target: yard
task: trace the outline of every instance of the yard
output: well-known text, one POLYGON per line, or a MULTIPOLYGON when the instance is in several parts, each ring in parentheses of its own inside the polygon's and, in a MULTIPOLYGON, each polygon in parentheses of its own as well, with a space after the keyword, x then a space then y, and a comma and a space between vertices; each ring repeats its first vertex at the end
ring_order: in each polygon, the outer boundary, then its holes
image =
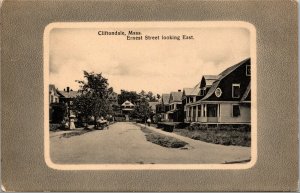
POLYGON ((190 126, 186 128, 182 129, 174 129, 173 132, 180 135, 188 137, 195 140, 199 140, 210 143, 225 145, 230 145, 241 146, 250 147, 251 145, 251 131, 250 126, 239 126, 235 127, 231 126, 219 126, 211 127, 195 125, 196 126, 190 126))

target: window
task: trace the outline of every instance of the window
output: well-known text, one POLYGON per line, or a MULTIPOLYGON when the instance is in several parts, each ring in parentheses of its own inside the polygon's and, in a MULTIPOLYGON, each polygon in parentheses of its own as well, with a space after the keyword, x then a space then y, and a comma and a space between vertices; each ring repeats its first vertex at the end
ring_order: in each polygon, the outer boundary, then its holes
POLYGON ((200 90, 200 96, 204 96, 205 94, 205 88, 204 88, 200 90))
POLYGON ((246 65, 246 76, 251 76, 251 66, 250 65, 246 65))
POLYGON ((219 88, 218 87, 215 91, 215 95, 219 98, 222 94, 222 90, 219 88))
POLYGON ((51 95, 50 98, 50 103, 53 103, 54 102, 53 95, 51 95))
POLYGON ((207 107, 207 117, 217 117, 217 113, 218 111, 217 108, 218 110, 218 105, 216 104, 208 104, 207 107))
POLYGON ((199 105, 198 108, 198 117, 201 117, 201 105, 199 105))
POLYGON ((235 117, 239 117, 240 115, 240 109, 239 105, 233 105, 232 108, 232 116, 235 117))
POLYGON ((232 98, 240 98, 240 84, 232 84, 232 98))

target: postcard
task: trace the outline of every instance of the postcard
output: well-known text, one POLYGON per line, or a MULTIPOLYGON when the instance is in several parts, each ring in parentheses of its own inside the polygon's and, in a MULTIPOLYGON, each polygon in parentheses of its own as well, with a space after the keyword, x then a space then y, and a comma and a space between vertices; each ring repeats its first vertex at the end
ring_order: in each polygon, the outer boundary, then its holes
POLYGON ((1 32, 1 112, 1 160, 2 190, 7 191, 160 191, 296 191, 298 187, 298 66, 296 1, 196 1, 175 2, 147 1, 92 1, 88 2, 46 1, 4 1, 1 13, 3 28, 1 32))

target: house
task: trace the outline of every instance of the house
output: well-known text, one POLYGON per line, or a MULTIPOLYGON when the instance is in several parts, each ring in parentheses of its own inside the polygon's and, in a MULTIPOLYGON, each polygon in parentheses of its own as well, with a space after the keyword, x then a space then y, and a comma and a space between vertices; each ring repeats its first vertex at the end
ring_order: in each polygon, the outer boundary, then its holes
POLYGON ((120 108, 118 102, 118 94, 114 92, 110 93, 108 97, 109 105, 109 113, 112 114, 116 114, 120 112, 120 108))
POLYGON ((49 87, 49 122, 55 122, 55 123, 59 121, 61 121, 56 119, 57 112, 56 107, 59 106, 59 94, 57 93, 57 89, 56 89, 54 84, 50 84, 49 87))
POLYGON ((129 101, 127 99, 121 106, 122 114, 125 115, 126 121, 129 121, 129 116, 130 112, 134 110, 135 105, 129 101))
POLYGON ((187 120, 187 118, 190 118, 186 116, 188 112, 186 108, 186 104, 189 104, 197 101, 198 99, 199 101, 200 89, 200 83, 199 83, 192 88, 184 88, 183 90, 182 99, 182 103, 184 114, 184 122, 190 121, 192 120, 187 120))
POLYGON ((200 85, 200 91, 197 102, 187 103, 185 107, 187 113, 185 118, 186 122, 196 122, 210 124, 250 124, 251 120, 251 61, 250 58, 244 60, 239 63, 228 68, 218 75, 216 76, 203 76, 200 85))
POLYGON ((73 113, 72 108, 73 102, 76 96, 80 94, 80 93, 76 92, 78 91, 74 91, 68 87, 66 88, 62 91, 59 90, 57 91, 59 95, 60 101, 60 102, 65 104, 67 107, 67 112, 68 118, 70 115, 74 115, 74 111, 73 113))
POLYGON ((169 106, 170 94, 162 94, 161 100, 159 104, 157 106, 156 113, 160 115, 161 119, 161 121, 168 121, 168 117, 167 113, 169 110, 169 106))
POLYGON ((148 102, 150 108, 152 113, 155 114, 156 112, 156 108, 159 103, 160 102, 148 102))
POLYGON ((57 89, 56 89, 54 84, 50 84, 49 87, 49 104, 55 103, 59 103, 59 96, 57 92, 57 89))
POLYGON ((73 91, 73 90, 69 88, 71 87, 66 87, 63 91, 59 90, 58 91, 58 92, 61 102, 66 103, 70 105, 71 105, 74 99, 79 93, 77 91, 73 91))
POLYGON ((183 113, 182 102, 182 94, 184 93, 180 91, 182 90, 178 90, 178 92, 172 92, 170 93, 169 104, 169 111, 167 111, 167 113, 168 121, 173 122, 183 122, 184 117, 183 113))

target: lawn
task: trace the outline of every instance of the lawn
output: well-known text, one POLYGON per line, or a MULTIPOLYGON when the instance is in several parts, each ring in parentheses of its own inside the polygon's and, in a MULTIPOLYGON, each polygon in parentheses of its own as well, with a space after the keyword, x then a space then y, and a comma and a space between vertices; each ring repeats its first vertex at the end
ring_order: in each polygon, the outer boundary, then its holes
POLYGON ((161 146, 169 148, 181 148, 189 144, 185 142, 180 140, 173 137, 167 136, 153 131, 143 126, 141 126, 141 130, 145 133, 146 139, 148 141, 161 146))
POLYGON ((243 146, 250 147, 251 145, 251 133, 252 132, 239 129, 221 129, 217 127, 213 128, 199 129, 192 129, 188 128, 184 129, 174 129, 174 133, 191 138, 191 139, 204 141, 210 143, 226 145, 230 145, 243 146))

